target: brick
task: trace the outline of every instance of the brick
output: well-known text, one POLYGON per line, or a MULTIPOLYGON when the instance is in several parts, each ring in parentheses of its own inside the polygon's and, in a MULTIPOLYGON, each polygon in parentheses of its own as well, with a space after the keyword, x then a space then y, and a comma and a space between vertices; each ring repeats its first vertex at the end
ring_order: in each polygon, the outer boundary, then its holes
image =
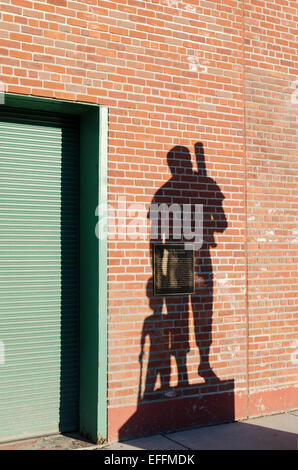
POLYGON ((75 101, 76 97, 76 95, 71 93, 63 92, 56 91, 55 93, 55 97, 58 99, 65 100, 75 101))
POLYGON ((81 19, 68 18, 67 20, 67 24, 74 26, 77 26, 79 28, 86 28, 87 26, 87 22, 81 19))
POLYGON ((52 98, 54 97, 54 92, 51 90, 47 90, 42 88, 40 89, 34 89, 33 87, 32 91, 32 95, 37 96, 52 98))
POLYGON ((16 33, 12 33, 14 32, 10 33, 10 39, 21 42, 31 43, 32 41, 32 36, 24 34, 16 33))
POLYGON ((23 94, 27 95, 30 94, 30 88, 27 88, 23 86, 10 85, 9 83, 7 91, 11 93, 16 93, 23 94))
POLYGON ((33 44, 23 43, 22 45, 22 49, 26 51, 41 53, 45 52, 44 51, 44 46, 37 45, 33 44))
POLYGON ((64 84, 64 83, 57 82, 51 81, 52 82, 46 81, 44 81, 44 87, 47 88, 55 90, 64 90, 65 85, 64 84))
MULTIPOLYGON (((41 11, 46 12, 55 12, 55 6, 50 4, 52 2, 48 1, 46 3, 38 2, 34 2, 34 9, 39 12, 41 11)), ((21 1, 23 0, 19 0, 21 1)), ((61 0, 63 1, 65 0, 61 0)))
POLYGON ((33 8, 33 3, 32 1, 24 0, 13 0, 10 2, 14 5, 16 5, 22 7, 29 8, 29 9, 33 8))
POLYGON ((49 31, 44 31, 44 36, 49 38, 61 40, 65 40, 66 38, 66 34, 61 32, 48 30, 49 31))
POLYGON ((37 62, 54 63, 55 61, 55 57, 51 55, 43 54, 34 54, 33 59, 37 62))
POLYGON ((88 88, 88 94, 95 95, 103 96, 107 96, 107 90, 95 88, 95 89, 92 88, 88 88))
POLYGON ((14 50, 10 50, 10 55, 13 57, 21 59, 26 59, 28 60, 32 59, 32 54, 28 52, 14 50))
POLYGON ((60 6, 64 7, 67 6, 67 0, 47 0, 47 3, 54 5, 60 6))

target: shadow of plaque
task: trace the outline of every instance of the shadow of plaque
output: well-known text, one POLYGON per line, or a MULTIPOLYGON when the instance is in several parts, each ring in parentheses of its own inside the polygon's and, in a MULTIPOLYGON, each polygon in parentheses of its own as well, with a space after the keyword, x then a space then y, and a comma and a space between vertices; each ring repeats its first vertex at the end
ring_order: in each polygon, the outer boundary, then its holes
POLYGON ((181 295, 188 295, 194 293, 194 254, 193 250, 185 249, 184 244, 171 244, 154 244, 153 277, 154 296, 181 295))

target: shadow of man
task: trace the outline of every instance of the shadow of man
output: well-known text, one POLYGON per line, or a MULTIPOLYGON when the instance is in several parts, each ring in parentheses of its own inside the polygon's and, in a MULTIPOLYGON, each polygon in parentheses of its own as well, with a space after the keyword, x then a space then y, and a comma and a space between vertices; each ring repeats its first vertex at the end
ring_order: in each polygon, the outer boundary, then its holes
MULTIPOLYGON (((213 270, 210 249, 217 246, 213 235, 217 232, 222 233, 227 227, 227 222, 222 205, 224 197, 215 181, 207 176, 203 144, 199 142, 194 145, 197 165, 197 171, 193 170, 190 151, 184 146, 176 146, 167 153, 167 160, 172 176, 155 194, 151 202, 149 214, 151 221, 150 248, 152 264, 153 267, 153 257, 154 243, 180 243, 189 244, 189 230, 186 237, 184 226, 181 233, 177 232, 177 213, 169 211, 165 220, 162 221, 161 211, 158 212, 158 219, 156 219, 156 208, 160 208, 164 205, 182 208, 189 204, 190 210, 191 232, 195 238, 196 220, 196 207, 203 207, 202 234, 202 240, 195 250, 195 291, 190 297, 193 315, 195 339, 200 355, 200 363, 198 367, 198 374, 211 384, 220 381, 212 370, 209 360, 210 347, 212 342, 213 281, 213 270)), ((166 318, 172 322, 169 334, 171 353, 175 356, 178 370, 178 386, 186 386, 188 383, 186 363, 186 356, 189 350, 188 304, 189 296, 164 296, 167 312, 166 318)), ((182 215, 178 210, 178 217, 182 215)))
POLYGON ((150 344, 149 352, 143 399, 150 399, 151 395, 154 391, 158 375, 160 376, 161 390, 165 395, 169 393, 170 373, 169 324, 163 317, 162 311, 163 303, 163 298, 152 296, 152 278, 150 278, 147 284, 147 296, 149 299, 149 305, 154 313, 146 318, 143 325, 141 337, 141 351, 139 357, 140 366, 141 368, 139 384, 138 403, 142 398, 142 380, 143 362, 145 341, 148 336, 150 344))

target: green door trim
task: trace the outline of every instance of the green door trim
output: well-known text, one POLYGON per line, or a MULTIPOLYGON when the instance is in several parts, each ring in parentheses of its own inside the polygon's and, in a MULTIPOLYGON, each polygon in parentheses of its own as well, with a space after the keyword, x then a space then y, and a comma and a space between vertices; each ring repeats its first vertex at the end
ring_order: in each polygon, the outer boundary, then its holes
POLYGON ((95 234, 96 220, 96 208, 100 205, 107 203, 107 157, 108 135, 108 108, 103 106, 13 94, 5 94, 5 106, 42 111, 49 111, 57 113, 80 116, 80 267, 80 433, 98 444, 107 441, 107 290, 107 239, 98 239, 95 234))

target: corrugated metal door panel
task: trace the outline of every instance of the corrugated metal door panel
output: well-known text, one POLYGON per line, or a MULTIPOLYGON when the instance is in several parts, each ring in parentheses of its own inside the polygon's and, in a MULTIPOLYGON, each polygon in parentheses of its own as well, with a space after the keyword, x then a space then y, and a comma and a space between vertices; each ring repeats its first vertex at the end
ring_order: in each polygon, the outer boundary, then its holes
POLYGON ((78 428, 79 353, 78 355, 79 335, 79 264, 78 241, 79 227, 79 141, 78 122, 65 116, 57 116, 50 113, 23 112, 0 106, 0 342, 4 351, 0 365, 0 440, 74 430, 78 428))

